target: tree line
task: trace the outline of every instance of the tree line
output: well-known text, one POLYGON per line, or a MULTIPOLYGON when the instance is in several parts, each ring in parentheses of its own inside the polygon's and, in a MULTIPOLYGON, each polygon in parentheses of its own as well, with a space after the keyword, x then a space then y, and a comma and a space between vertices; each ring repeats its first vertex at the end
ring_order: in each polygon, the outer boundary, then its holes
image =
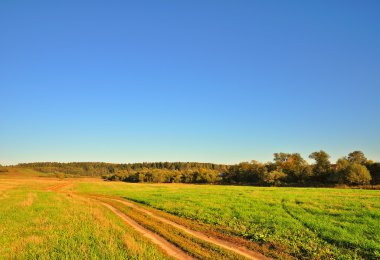
POLYGON ((188 162, 163 162, 141 163, 120 164, 85 162, 75 163, 66 163, 46 162, 19 164, 18 167, 31 168, 40 172, 62 174, 66 176, 102 176, 104 180, 115 181, 159 183, 201 183, 224 184, 242 184, 272 186, 324 186, 341 184, 352 185, 380 185, 380 163, 368 160, 362 151, 355 151, 339 159, 332 165, 329 154, 321 150, 310 154, 309 158, 314 162, 310 164, 298 153, 274 153, 273 162, 262 163, 257 161, 245 162, 234 165, 188 162))
POLYGON ((320 186, 341 184, 352 185, 364 185, 371 184, 376 185, 380 184, 380 164, 367 159, 361 151, 355 151, 340 159, 333 165, 330 161, 330 156, 324 151, 318 151, 310 154, 308 157, 314 161, 311 165, 298 153, 275 153, 273 162, 261 163, 256 161, 246 162, 231 166, 227 172, 223 174, 223 181, 227 183, 250 183, 260 185, 271 185, 275 186, 286 185, 291 185, 320 186))

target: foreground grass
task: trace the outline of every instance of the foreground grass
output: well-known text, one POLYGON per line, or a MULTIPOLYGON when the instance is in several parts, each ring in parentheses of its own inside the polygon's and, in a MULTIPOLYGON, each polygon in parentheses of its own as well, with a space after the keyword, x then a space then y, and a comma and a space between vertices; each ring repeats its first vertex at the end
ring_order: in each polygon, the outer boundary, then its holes
POLYGON ((15 258, 20 259, 168 259, 164 254, 148 241, 126 225, 116 216, 111 212, 92 200, 83 198, 70 194, 63 194, 43 190, 54 182, 53 181, 27 180, 18 180, 0 179, 0 259, 11 259, 15 258))
POLYGON ((380 259, 380 191, 340 189, 239 187, 233 186, 158 184, 96 183, 79 182, 76 186, 77 190, 82 192, 115 195, 146 204, 179 216, 209 224, 216 229, 248 239, 270 249, 276 257, 276 252, 297 258, 380 259))

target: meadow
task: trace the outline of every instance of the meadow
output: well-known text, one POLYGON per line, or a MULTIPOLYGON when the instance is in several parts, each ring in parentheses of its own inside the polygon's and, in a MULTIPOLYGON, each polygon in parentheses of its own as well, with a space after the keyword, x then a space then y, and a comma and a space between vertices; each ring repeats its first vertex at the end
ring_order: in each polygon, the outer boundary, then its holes
POLYGON ((281 188, 238 186, 176 184, 146 184, 115 182, 106 182, 95 178, 55 179, 23 169, 0 175, 0 258, 37 259, 63 258, 80 259, 169 259, 170 255, 142 233, 137 231, 119 216, 122 215, 160 237, 191 258, 204 259, 233 259, 256 258, 248 254, 252 251, 259 254, 256 259, 261 259, 261 254, 271 258, 290 259, 380 259, 380 192, 374 190, 311 188, 281 188), (244 256, 244 252, 234 251, 228 245, 237 245, 247 248, 248 255, 244 256), (207 240, 204 236, 216 237, 216 240, 207 240))
POLYGON ((79 191, 89 193, 98 193, 122 197, 181 217, 210 225, 211 228, 247 239, 259 244, 263 252, 278 251, 271 256, 284 257, 288 256, 309 258, 368 259, 380 258, 380 192, 371 190, 311 188, 280 188, 233 186, 201 185, 169 184, 86 183, 78 183, 75 188, 79 191))
POLYGON ((71 194, 52 192, 48 187, 56 185, 60 181, 53 179, 40 179, 32 178, 24 179, 19 177, 16 179, 0 177, 0 259, 167 259, 166 255, 130 227, 124 224, 122 220, 110 212, 105 210, 99 203, 95 203, 91 200, 71 194))

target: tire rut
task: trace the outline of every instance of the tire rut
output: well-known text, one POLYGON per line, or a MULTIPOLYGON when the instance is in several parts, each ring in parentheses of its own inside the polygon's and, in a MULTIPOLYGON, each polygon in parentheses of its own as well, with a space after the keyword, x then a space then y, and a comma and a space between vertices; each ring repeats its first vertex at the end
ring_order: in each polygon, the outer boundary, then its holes
POLYGON ((131 202, 125 200, 119 199, 110 199, 112 200, 120 202, 125 205, 135 210, 139 211, 148 215, 153 218, 162 222, 170 225, 191 235, 195 237, 233 252, 238 254, 249 259, 262 260, 267 259, 271 259, 257 252, 251 250, 245 247, 235 244, 231 242, 214 237, 210 236, 198 231, 193 230, 172 221, 158 215, 146 209, 131 202))
MULTIPOLYGON (((207 242, 238 254, 248 259, 257 260, 265 260, 271 259, 257 252, 251 250, 243 246, 202 233, 181 225, 158 215, 149 210, 129 201, 121 199, 109 198, 111 200, 117 201, 131 208, 147 215, 163 223, 165 223, 190 235, 207 242)), ((144 236, 151 240, 155 244, 165 251, 168 255, 178 259, 197 259, 185 253, 185 252, 156 233, 144 227, 116 208, 109 204, 103 201, 101 196, 96 196, 92 195, 91 197, 101 202, 106 207, 122 219, 129 225, 144 236)), ((59 192, 59 190, 72 183, 60 183, 47 188, 47 190, 52 191, 59 192)))
POLYGON ((57 191, 71 184, 70 182, 64 182, 66 183, 62 183, 56 184, 47 188, 46 189, 46 190, 51 191, 57 191))
POLYGON ((167 255, 171 256, 177 259, 185 259, 183 260, 192 259, 196 259, 188 255, 183 251, 163 238, 157 234, 149 230, 142 226, 119 210, 112 206, 104 202, 102 202, 102 204, 111 210, 114 214, 118 216, 126 222, 127 224, 147 238, 153 243, 160 247, 163 251, 165 251, 167 255))

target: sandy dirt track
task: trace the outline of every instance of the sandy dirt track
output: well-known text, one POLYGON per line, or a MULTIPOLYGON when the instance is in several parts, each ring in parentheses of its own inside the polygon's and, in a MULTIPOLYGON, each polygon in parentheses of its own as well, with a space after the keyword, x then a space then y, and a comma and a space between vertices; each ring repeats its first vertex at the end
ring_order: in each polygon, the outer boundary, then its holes
MULTIPOLYGON (((236 253, 248 259, 259 260, 264 260, 271 259, 259 253, 242 246, 229 241, 207 235, 201 232, 193 230, 156 214, 148 209, 128 200, 116 198, 107 198, 119 202, 135 210, 145 214, 163 223, 170 225, 175 228, 185 232, 190 235, 207 242, 236 253)), ((168 255, 177 259, 195 259, 176 246, 165 239, 156 233, 147 229, 113 206, 106 202, 102 196, 91 195, 91 198, 95 199, 98 201, 122 219, 127 224, 157 245, 168 255)), ((48 191, 63 192, 60 190, 71 184, 70 182, 63 182, 65 183, 60 183, 47 188, 48 191)), ((82 195, 77 193, 76 193, 78 195, 82 195)))
POLYGON ((259 260, 270 259, 263 255, 228 241, 222 240, 218 238, 212 237, 197 231, 192 230, 184 226, 178 224, 174 222, 163 217, 159 216, 148 210, 134 203, 125 200, 119 199, 112 199, 122 203, 134 209, 144 213, 164 223, 168 224, 189 234, 193 236, 226 249, 232 251, 249 259, 255 259, 259 260))
POLYGON ((129 225, 137 231, 139 232, 145 237, 149 239, 155 244, 157 245, 165 251, 168 255, 173 257, 177 259, 196 259, 188 255, 180 249, 169 242, 160 236, 153 232, 145 228, 127 216, 117 209, 110 205, 106 203, 101 203, 108 208, 114 213, 121 218, 129 225))

